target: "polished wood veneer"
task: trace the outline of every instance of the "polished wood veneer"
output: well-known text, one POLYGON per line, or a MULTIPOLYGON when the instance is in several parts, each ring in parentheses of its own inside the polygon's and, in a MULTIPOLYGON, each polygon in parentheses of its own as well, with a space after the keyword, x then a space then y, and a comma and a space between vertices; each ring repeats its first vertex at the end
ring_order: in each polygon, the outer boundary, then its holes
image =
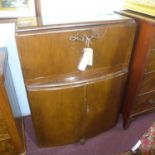
POLYGON ((155 110, 154 105, 155 101, 154 97, 155 87, 154 77, 155 71, 155 53, 154 55, 155 49, 155 18, 151 17, 141 14, 127 10, 119 12, 119 13, 126 15, 135 19, 138 25, 137 33, 136 34, 135 47, 133 53, 128 81, 127 88, 124 105, 123 112, 124 123, 124 127, 126 128, 130 125, 129 124, 134 117, 144 113, 146 112, 153 111, 155 110))
MULTIPOLYGON (((31 79, 45 76, 44 77, 56 75, 65 74, 78 71, 77 67, 82 56, 83 52, 83 48, 86 48, 87 46, 85 41, 72 41, 71 38, 77 35, 79 38, 85 36, 95 36, 97 37, 90 42, 92 42, 90 46, 94 49, 93 65, 92 67, 88 67, 87 70, 92 70, 104 67, 114 66, 116 65, 125 63, 128 64, 131 51, 130 53, 132 47, 131 44, 133 37, 132 28, 128 29, 123 23, 117 26, 114 25, 108 26, 107 25, 91 27, 83 27, 79 29, 61 30, 54 30, 47 32, 49 33, 43 31, 41 34, 38 32, 31 34, 19 35, 17 39, 18 47, 20 51, 20 56, 24 75, 25 79, 31 79), (125 39, 128 34, 129 39, 125 39), (119 43, 122 46, 118 46, 119 43)), ((128 27, 132 27, 132 23, 131 26, 128 27)))
POLYGON ((89 138, 109 129, 115 125, 120 109, 128 72, 128 67, 130 59, 135 31, 135 23, 132 19, 120 16, 115 17, 111 20, 106 20, 97 22, 57 25, 34 27, 18 28, 16 34, 16 39, 26 87, 37 140, 39 146, 49 146, 62 145, 79 141, 84 142, 84 139, 89 138), (93 66, 88 66, 84 72, 78 70, 78 66, 83 54, 83 49, 89 46, 93 50, 93 66), (87 38, 91 39, 88 46, 87 38))
POLYGON ((146 73, 149 73, 154 72, 155 68, 155 48, 152 48, 150 53, 148 59, 145 70, 146 73))
POLYGON ((131 114, 132 117, 136 116, 144 112, 152 111, 155 110, 155 92, 151 92, 149 93, 145 93, 147 94, 140 95, 136 97, 135 102, 132 109, 131 114))
MULTIPOLYGON (((25 152, 24 146, 23 123, 21 117, 19 117, 17 118, 12 111, 8 97, 5 85, 5 81, 6 79, 5 74, 7 62, 7 55, 5 50, 4 49, 0 49, 0 154, 3 155, 18 155, 25 152)), ((16 109, 17 112, 19 112, 19 109, 16 109)), ((17 105, 16 108, 18 108, 17 105)))

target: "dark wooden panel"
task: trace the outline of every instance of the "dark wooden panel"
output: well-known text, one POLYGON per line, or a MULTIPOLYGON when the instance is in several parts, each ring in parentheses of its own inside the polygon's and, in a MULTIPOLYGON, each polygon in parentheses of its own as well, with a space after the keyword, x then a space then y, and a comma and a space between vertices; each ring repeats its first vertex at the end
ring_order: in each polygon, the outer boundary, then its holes
POLYGON ((135 116, 137 115, 148 111, 155 110, 155 92, 154 92, 140 96, 137 96, 134 104, 132 110, 131 115, 132 116, 130 117, 135 116))
POLYGON ((140 87, 139 94, 141 94, 152 91, 153 90, 155 90, 155 72, 147 74, 145 74, 143 79, 142 82, 141 86, 140 87))
POLYGON ((86 137, 91 137, 100 133, 114 126, 118 117, 119 112, 120 110, 120 106, 122 102, 122 99, 125 81, 126 81, 127 74, 110 79, 106 80, 105 80, 101 82, 97 82, 93 84, 88 85, 86 89, 87 97, 87 115, 86 119, 87 121, 86 134, 85 132, 86 137))
POLYGON ((151 72, 155 72, 155 49, 152 49, 149 56, 147 63, 145 72, 147 73, 151 72))
POLYGON ((149 52, 149 50, 151 47, 152 43, 154 39, 153 39, 155 35, 155 30, 153 25, 145 22, 146 21, 140 21, 139 24, 139 28, 137 33, 134 51, 132 57, 129 75, 128 82, 126 90, 126 96, 125 96, 123 112, 124 126, 125 128, 128 124, 129 118, 132 107, 132 106, 134 103, 135 98, 139 91, 140 85, 141 87, 141 82, 142 82, 145 70, 145 66, 146 66, 150 50, 149 52))
POLYGON ((78 141, 83 135, 82 130, 83 123, 83 119, 85 114, 84 93, 84 88, 82 87, 74 87, 76 88, 71 88, 59 90, 29 91, 28 92, 32 114, 33 122, 35 126, 36 136, 38 143, 39 146, 61 145, 78 141))
MULTIPOLYGON (((124 103, 124 107, 122 111, 123 115, 123 123, 125 128, 129 126, 128 125, 130 121, 132 108, 134 107, 135 101, 136 98, 138 94, 145 93, 148 91, 152 91, 153 88, 154 90, 154 86, 153 77, 151 77, 151 74, 143 75, 147 72, 152 72, 154 69, 154 62, 152 62, 154 56, 152 58, 152 54, 153 54, 151 50, 154 50, 155 40, 155 20, 153 17, 138 13, 128 10, 124 10, 122 11, 118 11, 119 14, 125 15, 129 17, 131 17, 135 19, 138 25, 136 34, 134 47, 133 54, 132 56, 130 69, 129 76, 126 89, 126 93, 124 103), (149 60, 152 59, 151 61, 149 60)), ((146 109, 147 111, 147 106, 146 109)), ((142 111, 144 110, 143 108, 142 111)))
POLYGON ((117 24, 98 26, 90 28, 76 29, 61 31, 58 32, 54 30, 48 33, 26 35, 22 35, 16 36, 21 61, 24 75, 26 79, 31 79, 41 77, 46 77, 52 75, 57 75, 69 73, 78 71, 78 65, 82 56, 83 52, 83 48, 87 47, 85 41, 71 41, 70 37, 77 34, 80 36, 96 36, 97 34, 97 39, 93 39, 90 45, 94 50, 93 61, 93 67, 87 67, 87 70, 91 70, 102 67, 111 67, 119 64, 128 63, 131 52, 133 39, 134 35, 135 27, 134 23, 129 23, 127 24, 117 24))

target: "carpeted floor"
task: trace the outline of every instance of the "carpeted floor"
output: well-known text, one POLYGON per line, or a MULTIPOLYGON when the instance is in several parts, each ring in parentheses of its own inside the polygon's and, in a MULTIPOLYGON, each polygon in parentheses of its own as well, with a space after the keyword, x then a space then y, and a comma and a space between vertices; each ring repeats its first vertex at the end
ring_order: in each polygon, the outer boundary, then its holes
POLYGON ((122 127, 122 121, 120 118, 119 120, 115 127, 108 131, 88 140, 84 145, 80 145, 79 143, 62 146, 57 147, 45 148, 38 148, 36 144, 34 132, 30 116, 24 118, 26 139, 27 155, 116 155, 129 150, 138 140, 142 135, 149 127, 155 120, 155 111, 154 113, 150 113, 139 117, 134 120, 131 124, 128 130, 123 130, 122 127))

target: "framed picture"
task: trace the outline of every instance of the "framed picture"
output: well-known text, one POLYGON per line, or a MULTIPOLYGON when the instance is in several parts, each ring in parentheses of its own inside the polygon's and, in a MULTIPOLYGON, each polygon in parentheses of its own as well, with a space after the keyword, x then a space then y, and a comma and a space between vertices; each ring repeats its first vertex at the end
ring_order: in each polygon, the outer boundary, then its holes
POLYGON ((0 0, 0 18, 9 18, 24 17, 30 17, 35 16, 36 12, 35 14, 35 1, 33 0, 0 0))

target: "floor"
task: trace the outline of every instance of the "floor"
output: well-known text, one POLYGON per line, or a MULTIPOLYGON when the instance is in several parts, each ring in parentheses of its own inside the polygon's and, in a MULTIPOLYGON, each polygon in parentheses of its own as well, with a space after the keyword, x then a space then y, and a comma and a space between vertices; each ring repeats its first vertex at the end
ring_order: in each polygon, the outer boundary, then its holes
POLYGON ((147 129, 155 120, 155 112, 140 116, 133 120, 133 121, 130 126, 127 130, 123 130, 122 127, 122 119, 120 118, 117 123, 116 126, 106 132, 103 133, 95 137, 88 140, 84 145, 80 145, 79 143, 72 144, 63 146, 46 148, 39 148, 37 147, 32 123, 31 118, 30 116, 24 118, 26 139, 27 151, 27 155, 116 155, 123 152, 128 151, 138 140, 147 129))

